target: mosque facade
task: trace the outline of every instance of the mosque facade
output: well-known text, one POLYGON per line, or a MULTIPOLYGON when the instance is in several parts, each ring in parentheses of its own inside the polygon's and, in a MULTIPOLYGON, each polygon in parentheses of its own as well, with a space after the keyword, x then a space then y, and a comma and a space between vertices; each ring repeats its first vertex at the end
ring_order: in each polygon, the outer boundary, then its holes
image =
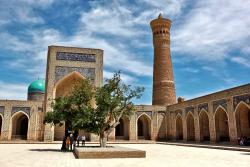
MULTIPOLYGON (((152 105, 135 105, 136 112, 128 118, 122 118, 119 124, 110 135, 108 141, 126 140, 130 141, 143 140, 158 140, 165 141, 169 140, 180 141, 193 141, 200 142, 207 141, 213 143, 224 141, 235 143, 237 142, 237 138, 245 136, 250 138, 250 84, 240 86, 217 92, 190 100, 185 100, 182 96, 176 99, 174 79, 170 48, 170 35, 171 21, 160 16, 150 22, 153 36, 154 55, 153 84, 152 105)), ((0 100, 0 140, 5 141, 27 140, 32 141, 49 141, 62 140, 64 133, 64 126, 43 125, 44 116, 46 112, 52 112, 51 103, 55 98, 67 95, 71 90, 75 82, 80 79, 88 79, 97 87, 101 86, 103 81, 103 50, 99 49, 56 46, 49 46, 48 49, 46 75, 46 81, 38 80, 31 83, 28 88, 27 100, 0 100)), ((89 141, 98 141, 98 136, 83 132, 89 141)))

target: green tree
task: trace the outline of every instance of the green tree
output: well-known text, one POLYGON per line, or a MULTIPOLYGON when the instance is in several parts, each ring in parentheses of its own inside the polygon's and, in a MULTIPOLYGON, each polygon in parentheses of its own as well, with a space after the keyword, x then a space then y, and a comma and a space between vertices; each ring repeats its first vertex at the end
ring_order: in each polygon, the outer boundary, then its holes
POLYGON ((118 72, 110 79, 106 80, 106 83, 101 87, 96 89, 88 82, 83 82, 74 88, 73 92, 67 99, 67 103, 62 101, 58 101, 61 104, 55 104, 52 110, 56 109, 58 112, 62 111, 68 114, 60 114, 61 113, 52 114, 55 112, 47 112, 45 122, 57 124, 62 121, 69 121, 71 129, 82 129, 91 133, 96 134, 100 136, 100 147, 106 147, 106 142, 108 136, 119 123, 119 120, 123 117, 129 116, 134 113, 134 105, 132 101, 133 98, 140 98, 145 88, 137 87, 133 88, 129 85, 123 83, 120 76, 120 72, 118 72), (93 102, 93 97, 95 97, 95 105, 91 105, 91 102, 93 102), (70 113, 70 121, 66 117, 70 113), (58 108, 54 107, 58 105, 58 108), (56 119, 55 116, 59 116, 56 119), (57 119, 60 118, 60 121, 57 119), (56 115, 58 114, 61 116, 56 115))

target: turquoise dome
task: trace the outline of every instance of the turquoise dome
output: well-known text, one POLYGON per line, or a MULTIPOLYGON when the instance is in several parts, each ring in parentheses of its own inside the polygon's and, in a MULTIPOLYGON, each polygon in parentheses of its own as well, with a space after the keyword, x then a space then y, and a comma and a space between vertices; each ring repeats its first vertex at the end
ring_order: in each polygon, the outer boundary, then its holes
POLYGON ((45 82, 41 80, 37 80, 33 82, 29 85, 28 89, 28 93, 32 93, 36 92, 45 93, 45 82))

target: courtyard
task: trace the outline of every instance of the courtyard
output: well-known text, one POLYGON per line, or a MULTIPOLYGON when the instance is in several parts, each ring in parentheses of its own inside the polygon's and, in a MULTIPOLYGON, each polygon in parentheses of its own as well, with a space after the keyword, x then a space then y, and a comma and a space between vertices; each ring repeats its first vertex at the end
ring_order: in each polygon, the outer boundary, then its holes
POLYGON ((0 166, 7 167, 26 167, 30 166, 35 167, 52 167, 62 167, 67 166, 74 167, 72 166, 83 167, 101 167, 105 166, 109 167, 116 166, 123 167, 127 166, 146 167, 161 167, 184 166, 201 167, 199 166, 208 167, 212 166, 215 167, 225 167, 223 166, 231 167, 229 166, 250 167, 250 152, 231 151, 212 149, 177 146, 160 144, 117 144, 120 146, 144 150, 147 152, 146 158, 139 158, 117 159, 75 159, 74 155, 70 152, 60 152, 60 144, 0 144, 0 166))

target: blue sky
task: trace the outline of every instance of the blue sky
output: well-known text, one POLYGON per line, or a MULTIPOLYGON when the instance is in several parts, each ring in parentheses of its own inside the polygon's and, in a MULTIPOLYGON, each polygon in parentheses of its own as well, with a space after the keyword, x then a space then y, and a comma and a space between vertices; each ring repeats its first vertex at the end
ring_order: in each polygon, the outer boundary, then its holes
POLYGON ((0 99, 26 99, 27 88, 29 84, 38 77, 44 79, 48 45, 58 45, 99 48, 104 50, 104 77, 111 77, 113 71, 122 70, 124 81, 129 84, 144 86, 145 91, 142 99, 135 102, 138 104, 151 104, 153 51, 151 30, 149 24, 150 20, 156 18, 160 12, 166 17, 172 19, 171 38, 171 48, 177 96, 183 96, 189 99, 250 82, 250 19, 249 0, 149 0, 102 0, 98 1, 76 0, 0 0, 0 99))

